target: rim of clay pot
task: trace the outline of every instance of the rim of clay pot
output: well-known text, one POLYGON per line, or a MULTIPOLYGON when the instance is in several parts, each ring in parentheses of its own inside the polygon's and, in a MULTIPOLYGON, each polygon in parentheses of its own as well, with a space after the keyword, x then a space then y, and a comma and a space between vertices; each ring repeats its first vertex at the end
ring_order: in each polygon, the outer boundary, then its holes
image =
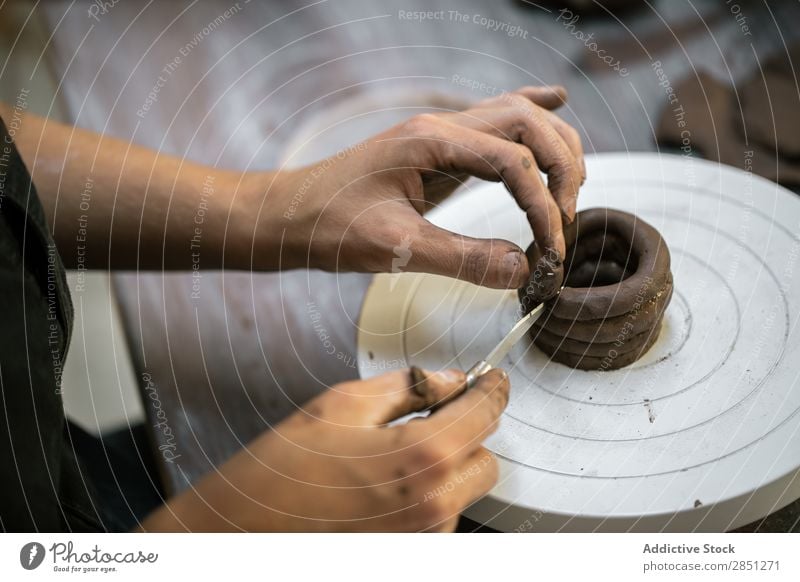
POLYGON ((630 249, 628 262, 636 265, 635 270, 617 283, 587 287, 575 287, 565 286, 552 306, 551 313, 556 317, 581 321, 603 319, 624 315, 633 309, 637 301, 650 301, 670 283, 670 255, 667 245, 657 230, 639 217, 626 212, 605 208, 592 208, 578 213, 574 222, 565 229, 569 254, 564 268, 570 269, 569 259, 575 242, 596 232, 612 232, 623 241, 627 241, 630 249))

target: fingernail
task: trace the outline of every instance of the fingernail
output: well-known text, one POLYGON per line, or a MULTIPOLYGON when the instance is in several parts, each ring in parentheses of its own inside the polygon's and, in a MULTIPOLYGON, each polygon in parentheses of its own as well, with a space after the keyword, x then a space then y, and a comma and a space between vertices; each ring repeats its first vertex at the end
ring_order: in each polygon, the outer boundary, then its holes
POLYGON ((436 373, 444 381, 448 383, 456 383, 462 381, 464 376, 463 372, 453 369, 446 369, 436 373))
POLYGON ((520 271, 522 263, 522 253, 518 251, 510 251, 504 255, 501 261, 501 268, 505 282, 509 283, 514 282, 516 276, 520 271))

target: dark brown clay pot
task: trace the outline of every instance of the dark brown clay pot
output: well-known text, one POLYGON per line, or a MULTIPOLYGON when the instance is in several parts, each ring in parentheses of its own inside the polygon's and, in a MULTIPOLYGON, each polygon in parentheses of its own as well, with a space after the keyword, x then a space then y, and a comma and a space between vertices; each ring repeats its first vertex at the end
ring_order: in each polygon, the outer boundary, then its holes
MULTIPOLYGON (((663 239, 656 229, 634 215, 617 210, 597 208, 579 212, 574 222, 566 228, 567 254, 564 264, 565 271, 564 288, 531 331, 535 344, 554 360, 576 368, 607 370, 617 369, 631 364, 648 351, 658 337, 663 314, 672 296, 672 280, 669 251, 663 239)), ((539 249, 533 244, 525 251, 531 264, 536 264, 540 256, 539 249)), ((532 302, 523 289, 519 293, 523 307, 529 309, 532 302)))

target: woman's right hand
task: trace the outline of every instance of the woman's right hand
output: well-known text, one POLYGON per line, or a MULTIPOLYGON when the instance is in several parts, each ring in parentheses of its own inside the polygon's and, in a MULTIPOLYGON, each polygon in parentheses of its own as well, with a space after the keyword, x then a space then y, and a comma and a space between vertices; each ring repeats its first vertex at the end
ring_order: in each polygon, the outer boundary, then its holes
POLYGON ((153 531, 453 531, 461 511, 492 488, 498 476, 495 457, 480 444, 495 429, 509 396, 509 379, 503 370, 492 370, 480 379, 475 387, 464 393, 465 378, 463 372, 452 370, 428 374, 428 382, 415 385, 408 369, 365 380, 338 384, 313 400, 274 429, 265 433, 216 471, 151 515, 142 525, 142 529, 153 531), (430 416, 413 420, 404 425, 386 426, 390 422, 409 413, 434 408, 430 416))

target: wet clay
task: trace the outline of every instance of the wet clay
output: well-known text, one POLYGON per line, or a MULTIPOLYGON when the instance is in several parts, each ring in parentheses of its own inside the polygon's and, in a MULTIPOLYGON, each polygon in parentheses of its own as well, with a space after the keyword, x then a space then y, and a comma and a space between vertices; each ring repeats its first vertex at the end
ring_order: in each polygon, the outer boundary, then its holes
MULTIPOLYGON (((574 222, 566 227, 567 257, 561 266, 564 288, 548 307, 548 311, 530 331, 536 345, 554 360, 576 368, 608 370, 621 368, 634 362, 652 347, 660 331, 663 314, 672 296, 673 286, 668 247, 656 229, 632 214, 611 209, 597 208, 579 212, 574 222)), ((538 303, 537 285, 529 283, 519 294, 523 309, 527 312, 538 303)), ((525 251, 531 264, 539 265, 543 254, 534 244, 525 251)))
POLYGON ((520 292, 520 298, 526 313, 539 304, 556 296, 563 283, 564 277, 564 267, 563 262, 557 250, 551 247, 546 248, 544 254, 537 249, 535 255, 530 250, 536 245, 532 244, 526 252, 527 257, 532 268, 531 275, 527 284, 520 292))

